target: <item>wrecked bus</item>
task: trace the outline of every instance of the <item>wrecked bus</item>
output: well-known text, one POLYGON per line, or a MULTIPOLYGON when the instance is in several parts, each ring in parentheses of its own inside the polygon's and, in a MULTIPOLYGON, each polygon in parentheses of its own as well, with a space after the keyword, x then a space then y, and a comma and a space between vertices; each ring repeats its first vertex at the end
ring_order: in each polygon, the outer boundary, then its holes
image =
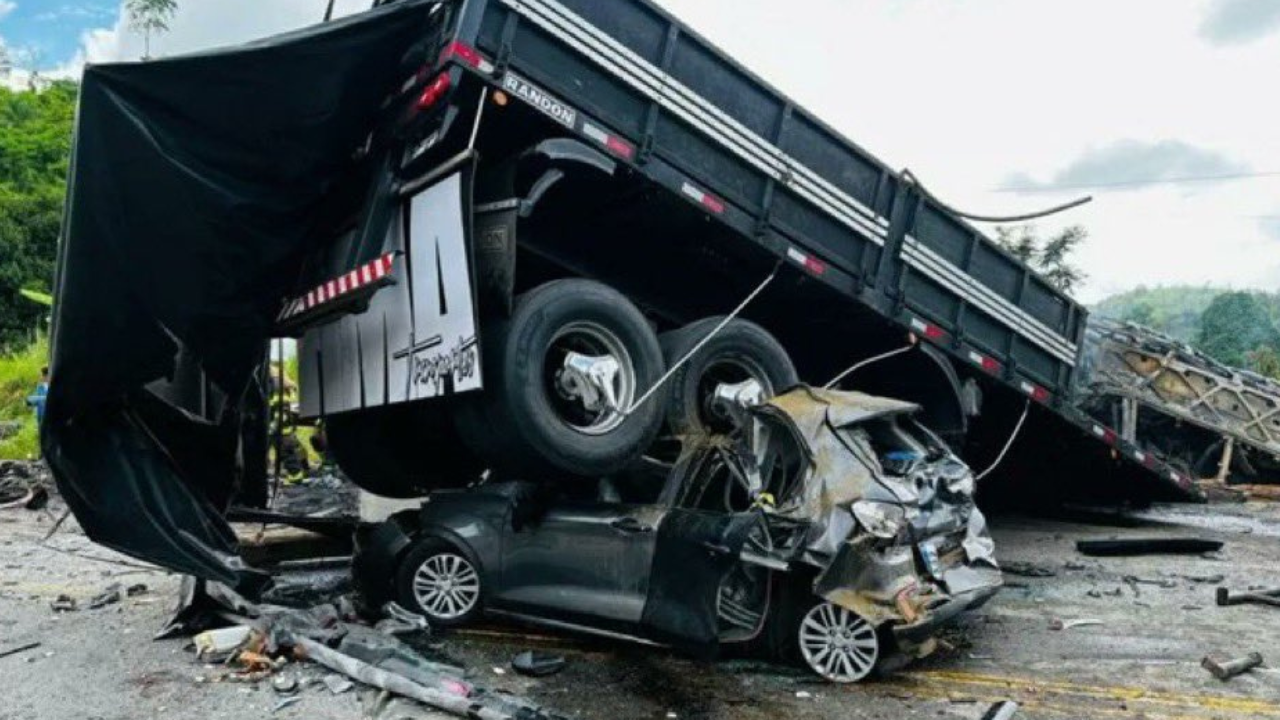
POLYGON ((377 494, 404 496, 491 479, 568 486, 656 463, 665 469, 708 438, 734 432, 736 412, 798 384, 837 384, 917 404, 922 419, 974 467, 999 467, 1011 487, 1056 493, 1088 478, 1113 490, 1147 485, 1188 493, 1191 481, 1072 405, 1085 310, 933 199, 908 173, 895 173, 646 0, 400 0, 353 16, 247 45, 142 63, 91 66, 84 71, 56 284, 51 387, 41 443, 60 488, 88 535, 101 544, 253 594, 270 579, 244 562, 224 515, 232 502, 263 503, 267 476, 267 345, 272 337, 298 337, 303 415, 323 420, 333 454, 353 481, 377 494))

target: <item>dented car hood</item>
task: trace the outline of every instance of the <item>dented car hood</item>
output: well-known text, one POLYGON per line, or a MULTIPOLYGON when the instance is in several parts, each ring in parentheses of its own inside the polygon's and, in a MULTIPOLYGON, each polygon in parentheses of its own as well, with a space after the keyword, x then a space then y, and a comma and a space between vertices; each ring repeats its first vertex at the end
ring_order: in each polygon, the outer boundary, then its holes
POLYGON ((975 504, 975 475, 938 438, 911 419, 920 408, 911 403, 857 393, 800 387, 753 409, 752 456, 766 460, 772 455, 769 444, 798 442, 805 457, 798 479, 764 511, 775 527, 794 529, 774 550, 775 555, 819 569, 814 591, 829 601, 846 607, 876 624, 888 622, 900 628, 927 628, 935 622, 986 601, 1002 583, 985 517, 975 504))

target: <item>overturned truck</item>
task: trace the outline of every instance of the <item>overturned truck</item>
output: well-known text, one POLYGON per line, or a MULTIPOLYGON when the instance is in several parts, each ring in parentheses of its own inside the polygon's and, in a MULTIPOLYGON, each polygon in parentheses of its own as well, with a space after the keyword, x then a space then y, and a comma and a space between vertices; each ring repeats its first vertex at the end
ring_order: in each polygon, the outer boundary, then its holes
POLYGON ((84 75, 58 271, 52 373, 43 447, 68 502, 94 540, 168 567, 254 591, 269 579, 242 561, 223 514, 232 502, 261 502, 266 480, 267 344, 274 337, 298 337, 303 416, 323 421, 332 452, 351 479, 376 494, 399 496, 500 481, 573 488, 652 466, 666 479, 688 451, 741 430, 741 412, 798 384, 849 387, 918 404, 922 420, 974 467, 999 467, 990 480, 1056 497, 1089 480, 1113 493, 1193 494, 1192 481, 1073 403, 1086 311, 925 193, 909 175, 894 172, 646 0, 405 0, 247 46, 143 63, 93 66, 84 75))

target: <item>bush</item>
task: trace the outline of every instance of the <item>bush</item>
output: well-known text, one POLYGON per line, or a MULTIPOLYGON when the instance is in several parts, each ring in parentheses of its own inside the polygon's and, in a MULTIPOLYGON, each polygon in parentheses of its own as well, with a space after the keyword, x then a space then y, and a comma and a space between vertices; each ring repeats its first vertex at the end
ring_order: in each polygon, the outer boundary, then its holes
POLYGON ((34 412, 26 403, 26 399, 33 391, 40 377, 40 369, 48 363, 48 338, 41 337, 18 353, 0 357, 0 422, 17 421, 21 423, 20 432, 0 441, 0 459, 27 459, 38 455, 38 434, 34 412))

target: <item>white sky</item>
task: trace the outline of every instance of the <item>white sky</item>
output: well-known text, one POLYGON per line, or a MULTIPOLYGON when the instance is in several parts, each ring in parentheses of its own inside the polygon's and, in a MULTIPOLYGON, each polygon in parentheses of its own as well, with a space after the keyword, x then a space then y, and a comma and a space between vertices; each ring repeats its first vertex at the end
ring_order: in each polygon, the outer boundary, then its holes
MULTIPOLYGON (((1087 302, 1140 284, 1205 283, 1276 290, 1280 283, 1280 176, 1242 180, 1056 192, 997 192, 999 188, 1108 183, 1187 176, 1280 172, 1280 0, 791 0, 657 0, 665 7, 809 109, 896 169, 906 166, 954 206, 986 214, 1006 214, 1044 208, 1092 191, 1095 204, 1040 225, 1046 232, 1067 223, 1083 223, 1092 235, 1077 259, 1091 277, 1078 296, 1087 302)), ((170 34, 152 42, 159 56, 247 40, 317 21, 325 0, 181 0, 170 34)), ((82 61, 132 59, 141 54, 141 40, 119 25, 85 33, 82 61)), ((369 0, 337 0, 340 13, 367 7, 369 0)))

